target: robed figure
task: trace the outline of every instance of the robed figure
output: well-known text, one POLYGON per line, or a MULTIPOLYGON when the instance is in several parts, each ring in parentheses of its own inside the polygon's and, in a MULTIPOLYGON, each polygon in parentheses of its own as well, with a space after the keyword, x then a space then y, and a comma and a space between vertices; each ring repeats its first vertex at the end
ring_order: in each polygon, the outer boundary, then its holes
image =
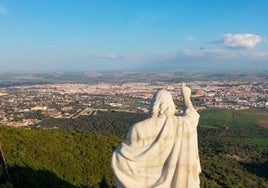
POLYGON ((154 188, 158 187, 165 188, 194 188, 199 187, 199 174, 201 170, 198 152, 197 127, 199 119, 199 115, 194 108, 190 99, 191 93, 190 88, 182 84, 182 94, 185 107, 183 116, 175 116, 176 109, 171 94, 163 89, 156 92, 152 100, 151 107, 151 118, 145 120, 135 124, 131 127, 125 141, 121 143, 113 153, 111 162, 116 182, 117 188, 154 188))

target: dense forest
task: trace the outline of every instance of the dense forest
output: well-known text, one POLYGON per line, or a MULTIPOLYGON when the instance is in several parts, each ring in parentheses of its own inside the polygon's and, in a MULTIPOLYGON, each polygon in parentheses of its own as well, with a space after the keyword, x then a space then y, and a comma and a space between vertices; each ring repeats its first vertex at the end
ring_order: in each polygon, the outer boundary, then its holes
MULTIPOLYGON (((5 169, 3 163, 1 163, 0 173, 1 187, 96 187, 113 187, 115 186, 110 165, 110 158, 113 151, 124 138, 130 126, 134 123, 143 120, 149 116, 145 114, 140 114, 120 112, 99 112, 94 115, 81 117, 76 119, 48 119, 32 127, 34 130, 28 130, 24 128, 16 128, 0 126, 0 137, 3 153, 7 168, 8 175, 6 175, 5 169), (56 126, 58 130, 54 130, 56 126)), ((268 129, 258 126, 268 122, 268 111, 263 109, 250 109, 241 111, 219 110, 214 110, 200 111, 201 116, 198 129, 200 154, 202 170, 201 176, 201 187, 268 187, 268 163, 267 159, 268 153, 268 129)))

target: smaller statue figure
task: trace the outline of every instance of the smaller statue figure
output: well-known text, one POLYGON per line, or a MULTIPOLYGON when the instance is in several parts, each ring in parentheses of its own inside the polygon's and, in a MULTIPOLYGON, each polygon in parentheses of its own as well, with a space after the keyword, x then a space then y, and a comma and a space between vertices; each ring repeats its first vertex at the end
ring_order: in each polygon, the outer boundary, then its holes
POLYGON ((151 117, 132 126, 129 131, 126 140, 117 147, 113 154, 111 163, 116 181, 117 188, 153 188, 157 187, 166 188, 194 188, 199 187, 199 174, 201 170, 198 152, 197 133, 197 127, 199 119, 199 115, 194 108, 190 99, 191 93, 190 88, 182 84, 182 92, 185 109, 184 107, 184 116, 175 116, 176 109, 171 94, 164 90, 157 91, 154 96, 151 103, 151 117))

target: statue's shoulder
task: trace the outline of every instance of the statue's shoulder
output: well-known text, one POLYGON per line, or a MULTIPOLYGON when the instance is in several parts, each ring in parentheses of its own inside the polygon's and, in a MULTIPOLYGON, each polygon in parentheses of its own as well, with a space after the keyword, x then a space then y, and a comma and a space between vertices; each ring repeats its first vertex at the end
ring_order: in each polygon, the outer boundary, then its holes
POLYGON ((149 119, 146 119, 142 121, 136 123, 131 126, 128 133, 126 141, 126 143, 134 143, 138 141, 139 140, 141 140, 149 129, 152 122, 151 118, 147 118, 149 119))
POLYGON ((195 109, 191 108, 192 109, 187 109, 186 114, 192 118, 197 119, 199 119, 200 115, 199 114, 195 109))
POLYGON ((195 128, 198 124, 200 115, 199 114, 196 110, 192 109, 187 109, 184 115, 180 116, 179 117, 179 123, 183 125, 193 125, 195 128))

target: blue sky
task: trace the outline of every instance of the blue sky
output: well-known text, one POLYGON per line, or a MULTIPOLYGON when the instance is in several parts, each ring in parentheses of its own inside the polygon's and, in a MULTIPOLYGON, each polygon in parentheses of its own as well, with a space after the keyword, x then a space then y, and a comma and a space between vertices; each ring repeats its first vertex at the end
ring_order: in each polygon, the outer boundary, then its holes
POLYGON ((9 0, 0 0, 0 72, 15 71, 78 71, 115 70, 146 70, 199 71, 243 71, 268 70, 268 0, 262 0, 135 0, 9 0))

